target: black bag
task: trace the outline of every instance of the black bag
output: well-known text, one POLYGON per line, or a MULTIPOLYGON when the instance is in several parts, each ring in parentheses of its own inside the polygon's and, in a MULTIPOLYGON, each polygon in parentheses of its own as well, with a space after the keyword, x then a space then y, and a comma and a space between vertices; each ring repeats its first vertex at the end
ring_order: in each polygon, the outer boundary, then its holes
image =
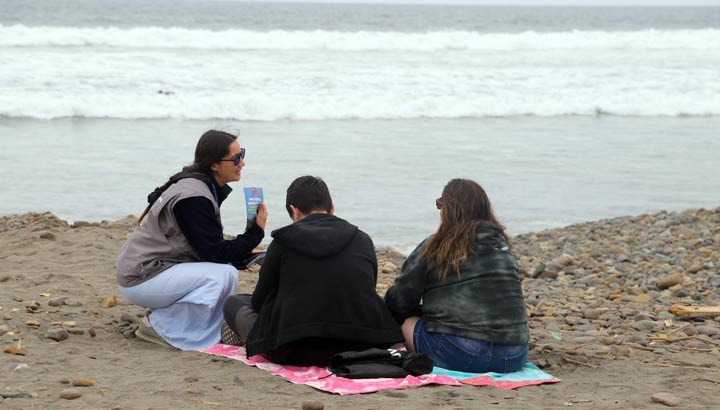
POLYGON ((351 379, 372 378, 403 378, 408 375, 420 375, 432 372, 434 361, 425 354, 414 353, 403 350, 373 348, 358 352, 350 351, 337 354, 331 358, 329 369, 334 375, 351 379))

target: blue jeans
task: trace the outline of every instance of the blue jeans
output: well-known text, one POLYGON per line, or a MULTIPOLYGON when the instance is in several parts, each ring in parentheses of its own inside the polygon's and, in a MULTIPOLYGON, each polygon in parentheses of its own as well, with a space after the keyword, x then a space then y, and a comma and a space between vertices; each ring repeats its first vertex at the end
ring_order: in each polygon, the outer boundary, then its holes
POLYGON ((502 373, 508 373, 520 370, 526 364, 528 353, 528 344, 514 346, 500 345, 492 343, 448 334, 426 332, 424 322, 421 318, 415 325, 413 336, 414 347, 416 352, 425 354, 434 360, 436 366, 457 371, 477 373, 493 372, 502 373))

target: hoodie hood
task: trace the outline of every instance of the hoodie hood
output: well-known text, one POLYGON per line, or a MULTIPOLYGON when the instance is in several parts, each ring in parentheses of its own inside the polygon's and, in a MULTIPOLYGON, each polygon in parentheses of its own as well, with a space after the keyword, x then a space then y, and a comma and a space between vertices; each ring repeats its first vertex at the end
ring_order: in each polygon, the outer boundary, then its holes
POLYGON ((272 237, 286 247, 303 254, 313 257, 324 257, 336 254, 345 249, 358 232, 358 227, 344 220, 333 215, 321 213, 322 214, 312 214, 292 224, 276 230, 271 233, 272 237))

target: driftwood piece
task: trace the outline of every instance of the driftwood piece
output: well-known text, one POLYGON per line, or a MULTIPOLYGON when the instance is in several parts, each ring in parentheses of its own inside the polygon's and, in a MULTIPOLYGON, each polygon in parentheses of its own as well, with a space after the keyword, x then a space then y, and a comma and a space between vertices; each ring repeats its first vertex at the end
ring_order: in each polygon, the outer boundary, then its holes
POLYGON ((713 318, 720 315, 720 306, 706 306, 702 307, 698 306, 693 306, 677 303, 671 306, 668 311, 677 317, 686 319, 695 318, 713 318))
POLYGON ((698 340, 708 344, 720 346, 720 342, 703 337, 699 336, 688 336, 684 337, 673 338, 661 337, 648 337, 647 340, 654 341, 673 342, 687 340, 698 340))
POLYGON ((636 343, 628 342, 624 342, 623 344, 630 347, 640 350, 649 351, 654 351, 654 348, 650 347, 646 347, 636 343))
POLYGON ((578 365, 587 367, 592 368, 597 368, 598 366, 588 363, 576 360, 570 359, 566 357, 564 357, 563 360, 569 363, 577 364, 578 365))

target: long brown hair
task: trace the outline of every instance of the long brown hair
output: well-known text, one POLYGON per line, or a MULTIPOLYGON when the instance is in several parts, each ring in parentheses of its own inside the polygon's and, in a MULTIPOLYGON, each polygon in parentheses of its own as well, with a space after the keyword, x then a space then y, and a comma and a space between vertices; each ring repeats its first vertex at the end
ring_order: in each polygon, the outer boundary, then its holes
MULTIPOLYGON (((226 132, 215 130, 208 130, 200 138, 196 146, 195 154, 193 163, 187 166, 183 167, 181 172, 196 172, 205 173, 210 172, 211 166, 221 160, 229 151, 230 144, 236 140, 236 136, 226 132)), ((175 177, 179 174, 175 174, 169 178, 167 182, 156 189, 151 195, 156 199, 173 184, 178 181, 175 177)), ((137 221, 138 225, 148 213, 154 202, 149 199, 148 204, 137 221)))
POLYGON ((479 225, 486 223, 494 224, 503 230, 502 234, 511 248, 512 245, 510 239, 504 231, 504 227, 499 223, 492 210, 492 206, 486 193, 482 187, 474 181, 465 179, 451 179, 444 188, 441 196, 438 200, 437 206, 442 209, 440 226, 427 245, 421 256, 426 259, 429 269, 437 268, 439 278, 446 278, 451 271, 457 272, 461 263, 467 258, 475 254, 476 250, 475 241, 476 231, 479 225))

